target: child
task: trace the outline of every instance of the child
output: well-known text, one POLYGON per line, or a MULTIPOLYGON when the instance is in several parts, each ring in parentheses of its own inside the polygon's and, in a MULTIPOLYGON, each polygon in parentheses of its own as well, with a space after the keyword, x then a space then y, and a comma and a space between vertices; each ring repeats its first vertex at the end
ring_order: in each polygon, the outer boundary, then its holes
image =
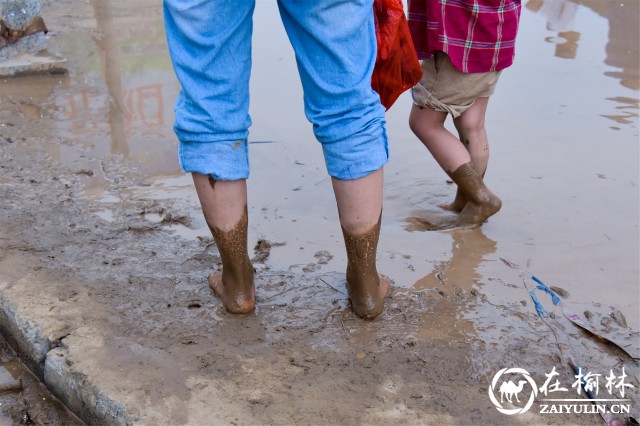
POLYGON ((486 187, 483 180, 489 157, 488 140, 484 124, 489 98, 493 92, 501 71, 513 63, 516 37, 521 7, 520 0, 409 0, 409 24, 414 44, 424 72, 422 80, 411 90, 414 102, 409 119, 410 128, 428 149, 439 164, 457 185, 457 193, 452 204, 440 206, 457 214, 456 226, 479 226, 488 218, 500 210, 502 204, 500 199, 486 187), (458 134, 458 139, 443 126, 448 114, 452 115, 458 134))

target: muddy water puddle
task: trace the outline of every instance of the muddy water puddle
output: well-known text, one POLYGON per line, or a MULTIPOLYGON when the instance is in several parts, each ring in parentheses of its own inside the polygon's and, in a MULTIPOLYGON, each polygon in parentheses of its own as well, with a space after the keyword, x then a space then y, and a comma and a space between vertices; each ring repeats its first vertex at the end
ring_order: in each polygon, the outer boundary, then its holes
MULTIPOLYGON (((525 2, 515 65, 504 73, 486 120, 493 152, 487 180, 504 201, 504 210, 477 231, 426 232, 425 222, 448 214, 435 207, 451 198, 454 188, 406 126, 410 99, 406 93, 388 114, 391 160, 386 170, 384 221, 379 253, 379 270, 394 279, 396 287, 408 292, 429 289, 443 276, 467 290, 478 289, 499 304, 528 296, 498 258, 503 257, 529 266, 553 284, 567 289, 576 305, 606 313, 612 305, 626 314, 630 328, 640 330, 638 278, 638 48, 637 41, 636 2, 533 0, 525 2)), ((189 218, 176 220, 166 211, 142 211, 141 218, 169 229, 181 238, 209 238, 189 176, 182 175, 177 164, 172 108, 179 89, 166 53, 161 14, 156 5, 141 5, 134 11, 117 2, 106 5, 90 2, 77 9, 78 22, 64 18, 53 22, 52 49, 70 60, 69 75, 6 81, 2 84, 6 99, 27 117, 52 116, 47 128, 38 129, 52 140, 46 148, 51 158, 76 169, 84 182, 84 196, 100 201, 103 207, 93 213, 109 223, 119 220, 113 208, 125 200, 179 200, 189 218), (113 190, 119 175, 128 177, 138 184, 113 190), (145 25, 131 27, 131 17, 138 12, 145 25)), ((292 52, 273 3, 258 2, 255 15, 251 142, 252 175, 249 181, 250 247, 266 240, 273 245, 263 266, 273 270, 306 272, 343 270, 346 261, 332 192, 319 148, 303 115, 301 89, 292 52)), ((70 1, 49 6, 55 10, 70 5, 70 1)))
MULTIPOLYGON (((363 324, 349 314, 342 273, 346 262, 335 202, 320 150, 303 112, 302 94, 293 53, 280 23, 275 2, 256 2, 250 141, 251 177, 249 181, 249 241, 256 268, 268 277, 258 289, 258 315, 274 340, 286 339, 286 327, 307 327, 310 316, 318 315, 331 333, 318 333, 317 347, 343 347, 340 339, 347 337, 347 346, 364 359, 390 345, 434 344, 454 348, 461 344, 486 354, 494 347, 512 347, 515 362, 532 362, 532 355, 552 358, 562 356, 551 330, 538 316, 524 275, 507 267, 501 258, 522 266, 564 295, 563 302, 602 333, 638 349, 640 326, 638 144, 639 99, 638 2, 601 1, 525 0, 515 64, 504 72, 490 104, 487 125, 492 153, 486 182, 503 199, 503 210, 476 230, 428 231, 428 223, 448 214, 436 206, 451 200, 456 189, 407 127, 411 98, 405 93, 387 114, 391 159, 386 169, 382 234, 379 247, 379 271, 395 280, 394 290, 381 320, 363 324)), ((154 3, 96 2, 81 3, 66 0, 45 4, 58 19, 51 19, 51 50, 68 59, 68 75, 0 81, 0 131, 16 124, 6 110, 34 124, 23 131, 44 141, 32 149, 34 157, 62 164, 72 170, 83 188, 69 196, 89 199, 94 207, 89 213, 110 225, 126 221, 122 206, 139 201, 145 206, 134 214, 151 228, 171 231, 169 244, 198 240, 206 246, 212 242, 189 177, 180 172, 176 157, 177 145, 172 129, 173 104, 179 89, 166 51, 160 6, 154 3)), ((591 363, 604 369, 617 367, 621 356, 612 346, 596 341, 566 320, 545 294, 536 293, 544 307, 556 317, 564 335, 591 363)), ((466 355, 462 358, 478 371, 498 371, 508 361, 466 355)))

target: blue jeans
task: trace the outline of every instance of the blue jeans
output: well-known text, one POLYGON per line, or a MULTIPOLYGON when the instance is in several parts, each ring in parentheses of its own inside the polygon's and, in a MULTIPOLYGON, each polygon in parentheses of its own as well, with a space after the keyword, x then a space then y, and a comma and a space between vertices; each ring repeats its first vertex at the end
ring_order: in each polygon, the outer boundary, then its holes
MULTIPOLYGON (((251 67, 252 16, 256 0, 164 0, 164 13, 169 52, 182 89, 175 105, 176 120, 174 128, 180 142, 179 153, 181 167, 187 172, 197 172, 221 180, 246 179, 249 175, 248 146, 248 131, 251 121, 249 114, 249 82, 251 67)), ((377 170, 388 161, 388 146, 385 123, 385 110, 371 86, 371 78, 376 56, 376 39, 371 0, 278 0, 282 20, 295 53, 304 93, 305 115, 313 125, 314 134, 322 146, 329 175, 339 179, 357 179, 377 170)))

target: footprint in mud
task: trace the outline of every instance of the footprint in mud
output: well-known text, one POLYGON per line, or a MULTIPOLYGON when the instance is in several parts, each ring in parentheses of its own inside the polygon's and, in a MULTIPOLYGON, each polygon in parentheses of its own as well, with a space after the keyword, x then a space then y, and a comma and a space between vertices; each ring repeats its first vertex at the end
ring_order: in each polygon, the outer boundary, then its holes
POLYGON ((308 263, 304 268, 303 266, 302 271, 306 273, 310 273, 315 272, 321 269, 321 266, 317 264, 313 263, 308 263))
POLYGON ((314 254, 314 256, 317 260, 317 263, 310 263, 301 269, 307 273, 315 272, 321 269, 321 265, 325 265, 329 263, 333 259, 333 255, 327 251, 319 251, 314 254))
POLYGON ((287 245, 285 242, 275 243, 269 241, 265 239, 259 239, 254 247, 255 256, 251 259, 252 263, 264 263, 269 256, 272 247, 281 246, 287 245))
POLYGON ((323 265, 327 264, 333 259, 333 255, 330 252, 326 251, 318 251, 314 256, 317 260, 318 265, 323 265))

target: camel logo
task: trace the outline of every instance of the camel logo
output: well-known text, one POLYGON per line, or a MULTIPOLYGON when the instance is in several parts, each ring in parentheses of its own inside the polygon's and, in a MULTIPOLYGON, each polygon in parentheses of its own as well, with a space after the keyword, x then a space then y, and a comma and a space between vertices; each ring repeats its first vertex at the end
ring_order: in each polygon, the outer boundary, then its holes
POLYGON ((530 409, 537 395, 538 391, 537 385, 526 370, 519 368, 504 368, 497 373, 493 378, 491 385, 488 390, 489 396, 492 402, 501 413, 509 415, 524 413, 530 409), (502 404, 506 401, 510 404, 515 405, 520 402, 519 395, 524 389, 527 382, 531 388, 531 392, 528 400, 522 408, 504 408, 502 404), (525 380, 508 380, 504 379, 498 388, 497 386, 500 378, 504 375, 514 375, 519 374, 525 380), (500 395, 500 402, 495 395, 496 387, 500 395))

